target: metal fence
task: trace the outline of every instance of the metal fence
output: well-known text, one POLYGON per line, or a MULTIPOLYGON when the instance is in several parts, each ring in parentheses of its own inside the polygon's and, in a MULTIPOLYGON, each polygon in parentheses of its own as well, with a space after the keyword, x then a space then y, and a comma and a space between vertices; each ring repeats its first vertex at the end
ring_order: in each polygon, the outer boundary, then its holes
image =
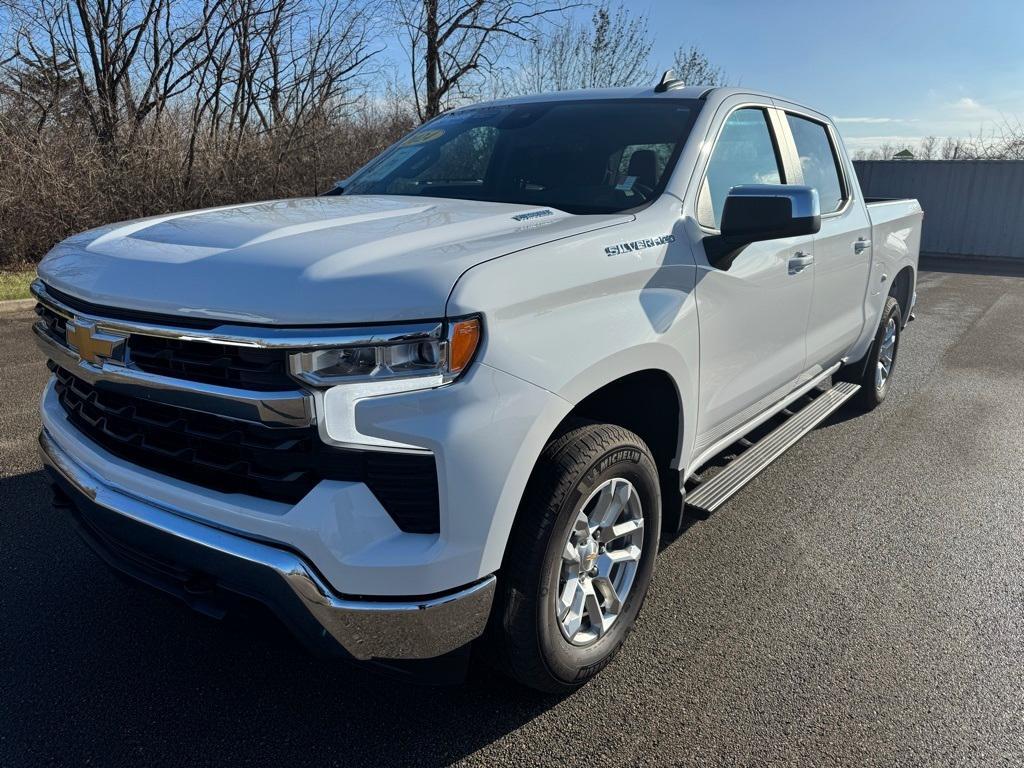
POLYGON ((921 252, 928 255, 975 256, 1024 260, 1024 161, 856 161, 854 165, 866 197, 913 197, 919 200, 925 213, 921 252))

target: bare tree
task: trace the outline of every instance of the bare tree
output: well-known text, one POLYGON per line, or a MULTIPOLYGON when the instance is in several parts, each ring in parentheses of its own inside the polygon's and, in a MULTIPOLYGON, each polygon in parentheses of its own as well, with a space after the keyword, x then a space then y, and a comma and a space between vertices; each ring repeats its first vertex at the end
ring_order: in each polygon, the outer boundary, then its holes
MULTIPOLYGON (((964 137, 946 137, 940 142, 937 137, 929 136, 921 140, 916 153, 917 159, 968 160, 1024 160, 1024 122, 1018 119, 1005 119, 1001 122, 964 137)), ((883 143, 879 148, 869 151, 861 151, 856 154, 857 159, 891 159, 896 148, 890 143, 883 143)))
POLYGON ((475 81, 479 85, 479 76, 499 69, 499 60, 509 48, 531 42, 538 33, 538 25, 546 18, 576 5, 560 0, 394 0, 400 32, 409 58, 416 110, 424 121, 436 116, 456 97, 464 94, 475 81))
POLYGON ((4 69, 6 85, 25 97, 34 89, 37 97, 31 97, 42 123, 61 112, 61 104, 71 97, 87 116, 92 132, 103 145, 114 146, 124 121, 141 122, 150 112, 166 105, 170 99, 186 90, 193 74, 204 63, 186 56, 226 0, 205 0, 201 3, 172 4, 172 0, 26 0, 16 3, 12 15, 18 22, 13 53, 4 69))
POLYGON ((687 85, 697 85, 720 86, 728 84, 724 69, 714 65, 706 55, 695 46, 677 48, 673 63, 673 69, 677 78, 687 85))
POLYGON ((546 34, 541 35, 528 46, 521 69, 505 89, 515 94, 588 88, 636 86, 652 79, 653 73, 649 60, 649 51, 653 43, 646 14, 635 15, 622 5, 612 7, 607 1, 595 9, 589 24, 572 22, 546 34))
MULTIPOLYGON (((416 124, 482 88, 507 89, 512 74, 534 78, 530 90, 639 84, 653 79, 649 57, 651 37, 646 16, 631 13, 625 0, 595 0, 589 22, 570 19, 575 0, 0 0, 0 266, 30 264, 63 236, 103 223, 176 210, 288 195, 314 194, 353 171, 416 124), (381 26, 396 19, 409 56, 413 86, 380 87, 381 26)), ((705 69, 680 67, 688 82, 723 79, 721 73, 697 55, 705 69)))
POLYGON ((166 0, 23 0, 21 11, 24 21, 15 52, 17 71, 7 69, 8 80, 21 93, 28 75, 58 92, 66 86, 69 75, 85 108, 94 133, 101 143, 111 145, 121 141, 129 147, 147 118, 158 119, 179 97, 198 106, 197 119, 212 118, 214 134, 223 126, 230 131, 254 127, 267 132, 303 121, 316 111, 336 104, 380 48, 372 42, 376 0, 205 0, 183 3, 166 0))
POLYGON ((975 159, 1010 160, 1024 160, 1024 124, 1018 119, 1007 118, 987 129, 983 129, 959 143, 959 154, 963 157, 975 159))
POLYGON ((920 142, 916 156, 919 159, 928 160, 935 159, 938 149, 938 140, 935 135, 924 137, 920 142))
POLYGON ((0 0, 0 215, 0 264, 19 264, 38 258, 57 238, 101 223, 181 209, 293 194, 313 194, 354 170, 416 122, 405 105, 362 100, 374 72, 381 0, 0 0))

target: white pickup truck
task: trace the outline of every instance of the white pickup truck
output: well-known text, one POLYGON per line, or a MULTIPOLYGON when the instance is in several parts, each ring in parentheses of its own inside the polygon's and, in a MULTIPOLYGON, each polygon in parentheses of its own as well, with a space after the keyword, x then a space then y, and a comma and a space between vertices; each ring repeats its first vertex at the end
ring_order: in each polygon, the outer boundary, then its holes
POLYGON ((885 399, 905 324, 913 311, 922 212, 916 200, 866 201, 834 125, 826 116, 785 100, 736 88, 684 87, 667 77, 655 88, 572 92, 494 102, 449 111, 412 132, 325 196, 222 207, 104 226, 60 242, 38 267, 36 335, 54 373, 42 397, 41 453, 55 480, 55 497, 89 543, 113 566, 215 615, 237 594, 266 603, 311 647, 414 672, 429 659, 456 670, 474 644, 529 687, 570 692, 607 665, 631 630, 650 583, 661 536, 677 532, 688 508, 710 512, 849 397, 869 409, 885 399))

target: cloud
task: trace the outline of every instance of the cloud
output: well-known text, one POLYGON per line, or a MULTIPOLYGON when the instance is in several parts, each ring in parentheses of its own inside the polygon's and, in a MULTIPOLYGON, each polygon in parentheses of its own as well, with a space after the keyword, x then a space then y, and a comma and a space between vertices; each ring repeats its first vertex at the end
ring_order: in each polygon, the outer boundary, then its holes
POLYGON ((980 111, 986 109, 976 100, 969 97, 963 97, 949 105, 952 108, 961 111, 980 111))
POLYGON ((971 97, 963 97, 946 105, 949 110, 955 117, 954 119, 962 121, 997 120, 1002 117, 1000 111, 971 97))
POLYGON ((838 117, 834 118, 834 122, 839 123, 864 124, 880 124, 898 122, 906 122, 898 118, 886 117, 863 117, 838 117))

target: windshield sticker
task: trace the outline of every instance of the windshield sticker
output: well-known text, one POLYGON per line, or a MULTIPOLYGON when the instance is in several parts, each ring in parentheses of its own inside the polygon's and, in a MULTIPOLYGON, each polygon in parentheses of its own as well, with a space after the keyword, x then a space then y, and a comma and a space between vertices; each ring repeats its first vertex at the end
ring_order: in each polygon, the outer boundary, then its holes
POLYGON ((401 147, 409 147, 421 145, 435 140, 444 135, 445 131, 442 129, 432 129, 415 133, 402 143, 401 147))
POLYGON ((674 242, 676 236, 669 234, 653 238, 649 238, 628 242, 616 244, 605 248, 605 252, 607 256, 612 256, 641 250, 674 242))
POLYGON ((523 221, 555 215, 550 209, 544 209, 542 210, 532 211, 514 215, 512 218, 517 221, 523 221))
POLYGON ((631 191, 636 181, 637 177, 635 176, 628 176, 619 184, 614 188, 617 190, 626 192, 631 191))

